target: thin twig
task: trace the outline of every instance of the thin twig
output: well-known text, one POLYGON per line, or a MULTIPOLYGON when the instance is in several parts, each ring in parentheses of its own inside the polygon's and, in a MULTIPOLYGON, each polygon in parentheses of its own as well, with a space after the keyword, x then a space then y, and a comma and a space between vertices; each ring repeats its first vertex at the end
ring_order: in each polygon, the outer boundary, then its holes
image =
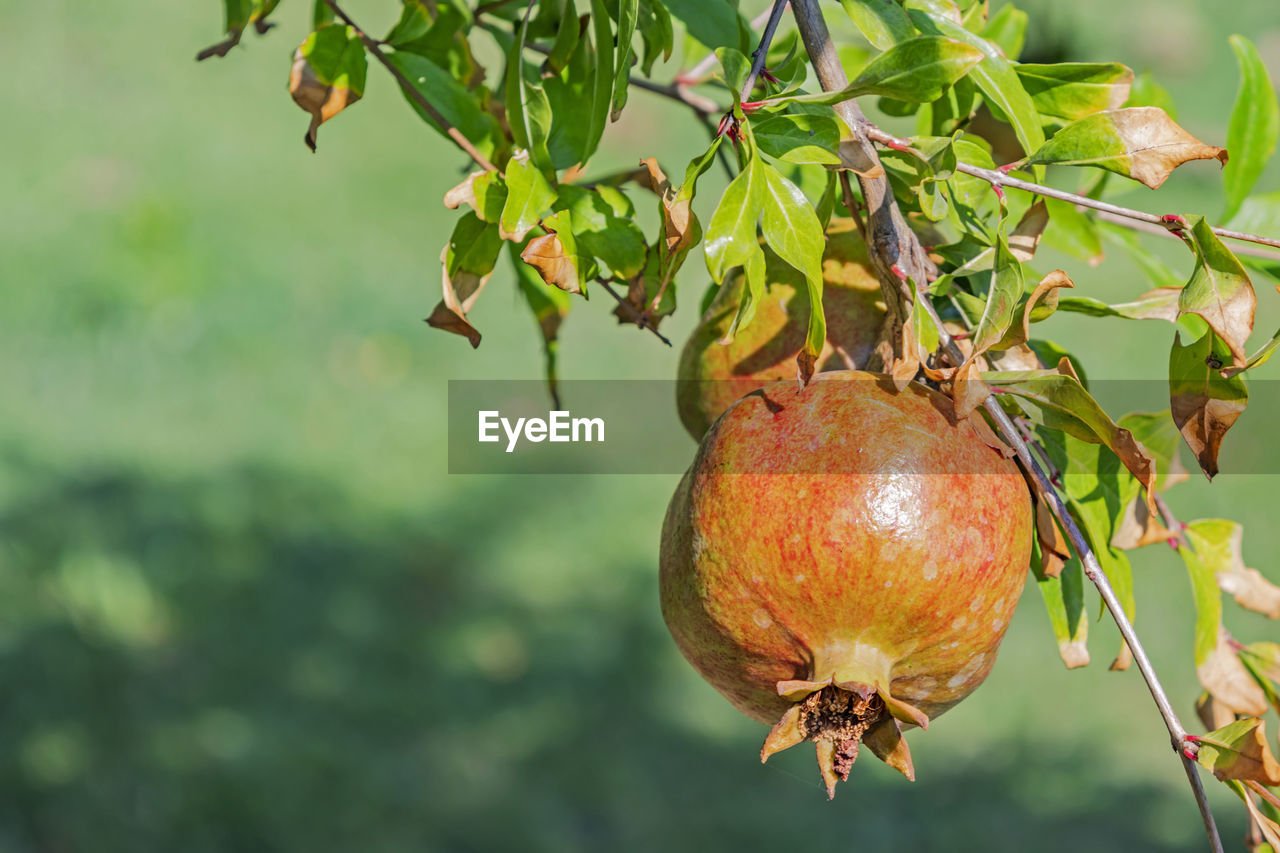
MULTIPOLYGON (((1010 418, 992 394, 982 404, 1003 440, 1011 447, 1028 473, 1035 479, 1084 566, 1086 575, 1095 585, 1129 647, 1168 730, 1192 788, 1212 849, 1217 853, 1223 848, 1194 763, 1181 754, 1191 744, 1141 643, 1086 537, 1076 524, 1058 492, 1010 418)), ((916 237, 904 223, 891 193, 873 202, 862 177, 875 239, 871 251, 881 257, 880 267, 889 262, 897 274, 905 297, 912 297, 905 281, 913 274, 901 265, 901 256, 923 254, 916 237), (881 233, 881 228, 893 228, 889 233, 881 233)), ((840 90, 848 83, 815 0, 794 0, 792 5, 801 34, 824 91, 840 90)), ((942 347, 954 364, 962 364, 965 356, 946 329, 929 298, 917 302, 937 327, 942 347)), ((836 107, 859 140, 870 146, 870 128, 860 110, 850 101, 836 107)), ((994 178, 1010 186, 1002 173, 990 172, 994 178)), ((870 154, 879 162, 873 146, 870 154)), ((921 274, 915 281, 926 280, 921 274)))
POLYGON ((787 7, 789 0, 775 0, 766 23, 765 28, 756 49, 751 56, 752 62, 748 75, 743 85, 740 95, 741 100, 748 100, 758 78, 766 64, 768 51, 783 14, 787 7))
MULTIPOLYGON (((1175 234, 1165 227, 1152 224, 1105 211, 1095 211, 1097 219, 1144 233, 1163 236, 1170 239, 1181 240, 1175 234)), ((1233 248, 1234 253, 1238 255, 1247 255, 1280 262, 1280 252, 1273 251, 1267 248, 1247 243, 1233 248)))
MULTIPOLYGON (((998 188, 1008 187, 1072 203, 1080 207, 1089 208, 1121 218, 1165 227, 1165 219, 1161 216, 1099 200, 1013 177, 1001 171, 983 168, 960 162, 956 165, 956 171, 979 178, 998 188)), ((863 130, 870 139, 895 149, 922 156, 910 146, 909 140, 894 136, 864 121, 863 130)), ((1214 226, 1211 230, 1216 236, 1280 248, 1280 239, 1272 238, 1214 226)))
POLYGON ((1271 791, 1261 784, 1254 780, 1246 780, 1245 784, 1256 792, 1274 807, 1280 808, 1280 799, 1271 791))
MULTIPOLYGON (((676 83, 682 85, 695 85, 704 81, 715 67, 719 60, 714 51, 712 51, 702 58, 697 64, 687 71, 679 73, 676 78, 676 83)), ((769 19, 773 12, 772 8, 763 11, 750 21, 749 26, 753 31, 757 28, 763 26, 769 19)))
POLYGON ((669 347, 673 346, 671 341, 659 332, 649 319, 638 311, 629 303, 624 300, 612 287, 607 280, 598 278, 597 282, 612 296, 625 311, 631 315, 631 319, 640 327, 648 330, 669 347))
POLYGON ((446 134, 452 140, 480 166, 487 171, 499 171, 495 165, 468 139, 442 115, 399 69, 395 66, 381 49, 377 40, 370 37, 340 8, 334 0, 323 0, 338 18, 356 31, 365 47, 380 63, 386 67, 412 101, 418 105, 446 134))

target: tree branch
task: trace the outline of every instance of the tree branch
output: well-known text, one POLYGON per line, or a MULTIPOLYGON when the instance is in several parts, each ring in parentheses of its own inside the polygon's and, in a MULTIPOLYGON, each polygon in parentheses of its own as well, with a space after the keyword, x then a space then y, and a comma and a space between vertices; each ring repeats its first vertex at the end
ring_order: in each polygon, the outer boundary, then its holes
POLYGON ((649 318, 644 314, 636 310, 633 305, 627 302, 613 289, 608 280, 601 278, 596 278, 597 282, 608 292, 627 313, 631 314, 633 320, 637 326, 648 330, 669 347, 672 347, 672 342, 658 331, 649 318))
MULTIPOLYGON (((1119 218, 1141 222, 1165 228, 1165 220, 1161 216, 1117 205, 1013 177, 1001 171, 982 168, 958 161, 956 168, 959 172, 982 179, 998 188, 1009 187, 1072 203, 1078 206, 1093 209, 1119 218)), ((893 149, 905 151, 919 157, 919 153, 912 148, 909 140, 894 136, 864 121, 863 129, 868 137, 893 149)), ((1213 233, 1221 237, 1280 248, 1280 239, 1267 237, 1213 226, 1213 233)))
MULTIPOLYGON (((1087 578, 1096 586, 1131 651, 1165 723, 1191 785, 1213 850, 1222 851, 1221 842, 1194 763, 1181 754, 1191 744, 1135 631, 1088 542, 1070 514, 1061 497, 1009 416, 992 394, 982 404, 999 433, 1043 491, 1051 509, 1083 563, 1087 578)), ((867 203, 874 244, 869 246, 871 256, 896 277, 904 298, 911 299, 907 278, 925 282, 923 252, 913 232, 906 226, 881 170, 881 177, 874 179, 859 176, 867 203)), ((824 91, 844 89, 848 82, 815 0, 793 0, 792 6, 804 43, 824 91)), ((878 157, 871 142, 870 127, 857 104, 849 101, 835 106, 871 164, 878 164, 878 157)), ((929 298, 917 302, 938 328, 941 346, 955 365, 963 364, 965 357, 942 322, 929 298)), ((970 167, 994 185, 1013 185, 1002 173, 970 167)))
POLYGON ((775 0, 770 11, 763 33, 755 51, 751 55, 752 63, 747 77, 740 93, 741 100, 748 100, 756 82, 766 63, 768 51, 783 13, 788 5, 789 0, 775 0))
POLYGON ((340 8, 334 0, 323 0, 335 16, 354 29, 359 36, 367 51, 375 57, 393 76, 410 99, 415 103, 436 123, 443 129, 447 136, 486 171, 499 171, 495 165, 468 139, 441 114, 413 84, 389 59, 381 49, 377 40, 370 37, 340 8))

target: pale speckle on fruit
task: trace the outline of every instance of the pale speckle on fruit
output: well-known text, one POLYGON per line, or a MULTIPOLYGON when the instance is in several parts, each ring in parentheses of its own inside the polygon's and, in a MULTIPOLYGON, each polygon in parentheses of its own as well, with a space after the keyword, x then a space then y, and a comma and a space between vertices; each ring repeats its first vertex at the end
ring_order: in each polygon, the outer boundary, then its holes
POLYGON ((1004 620, 1001 618, 996 618, 992 620, 992 629, 997 631, 1001 629, 1004 625, 1004 620))
POLYGON ((767 629, 773 625, 773 621, 766 610, 762 608, 756 610, 753 614, 753 620, 757 626, 763 629, 767 629))
POLYGON ((892 579, 887 579, 884 584, 884 588, 888 589, 892 587, 893 583, 892 579))
POLYGON ((930 559, 925 564, 922 570, 922 576, 927 581, 932 580, 937 576, 938 570, 937 564, 934 560, 930 559))
POLYGON ((951 626, 954 629, 960 629, 964 627, 967 621, 966 617, 960 616, 952 621, 951 626))
POLYGON ((955 688, 970 681, 975 674, 979 671, 986 658, 985 653, 979 653, 971 658, 960 671, 955 674, 947 683, 948 687, 955 688))
POLYGON ((806 577, 802 572, 793 576, 794 581, 798 584, 803 583, 806 577))

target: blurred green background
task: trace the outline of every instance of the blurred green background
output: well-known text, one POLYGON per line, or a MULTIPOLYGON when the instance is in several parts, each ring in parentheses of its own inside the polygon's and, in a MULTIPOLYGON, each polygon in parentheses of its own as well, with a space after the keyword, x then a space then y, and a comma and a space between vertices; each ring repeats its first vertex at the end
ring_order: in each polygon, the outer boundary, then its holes
MULTIPOLYGON (((0 851, 594 850, 821 849, 1197 850, 1205 846, 1189 791, 1138 673, 1106 672, 1119 640, 1106 620, 1093 626, 1093 667, 1064 671, 1034 590, 1019 609, 994 672, 981 692, 911 741, 919 779, 914 785, 867 757, 830 804, 805 749, 758 764, 762 727, 738 715, 686 666, 664 631, 656 596, 657 531, 676 476, 466 477, 446 474, 444 400, 448 378, 538 378, 540 348, 508 272, 501 270, 472 316, 486 338, 478 351, 421 323, 439 296, 438 255, 453 218, 438 200, 463 175, 464 160, 416 119, 381 68, 371 68, 365 101, 323 128, 314 157, 301 144, 307 121, 285 92, 289 54, 304 34, 310 3, 287 0, 276 15, 280 28, 219 60, 195 65, 194 52, 218 38, 220 4, 1 2, 0 50, 11 70, 0 108, 0 590, 0 851)), ((1280 23, 1270 2, 1213 5, 1169 0, 1068 3, 1033 2, 1029 51, 1043 58, 1117 59, 1155 71, 1175 95, 1185 127, 1221 144, 1237 78, 1226 35, 1247 33, 1280 74, 1280 23)), ((1191 603, 1183 569, 1169 550, 1136 554, 1140 628, 1179 708, 1192 716, 1191 603)), ((677 355, 637 329, 616 326, 603 299, 577 304, 561 338, 565 378, 668 378, 677 355)), ((1246 523, 1246 560, 1271 574, 1280 531, 1271 521, 1275 478, 1230 476, 1179 486, 1171 500, 1183 518, 1228 514, 1246 523)), ((1160 377, 1170 337, 1168 326, 1092 325, 1054 318, 1048 332, 1084 357, 1092 377, 1160 377)), ((651 153, 676 172, 705 141, 684 113, 637 91, 600 162, 624 165, 651 153)), ((1157 197, 1134 191, 1125 201, 1156 211, 1218 212, 1219 171, 1200 163, 1179 170, 1157 197)), ((1146 289, 1130 265, 1114 259, 1093 270, 1071 261, 1081 292, 1114 300, 1146 289)), ((703 282, 695 260, 667 332, 679 341, 691 326, 703 282)), ((349 11, 375 33, 394 20, 391 0, 352 0, 349 11)), ((1244 829, 1241 805, 1212 786, 1226 840, 1237 845, 1244 829)), ((1228 625, 1245 640, 1276 636, 1274 626, 1228 606, 1228 625)), ((1261 334, 1280 317, 1272 289, 1259 281, 1261 334)))

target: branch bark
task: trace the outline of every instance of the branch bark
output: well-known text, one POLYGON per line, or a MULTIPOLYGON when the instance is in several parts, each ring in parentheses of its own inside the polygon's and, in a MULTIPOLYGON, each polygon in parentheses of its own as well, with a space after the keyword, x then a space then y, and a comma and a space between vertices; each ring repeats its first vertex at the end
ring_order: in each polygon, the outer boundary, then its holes
MULTIPOLYGON (((1212 849, 1217 853, 1223 848, 1194 762, 1181 754, 1191 743, 1136 633, 1087 540, 1068 511, 1066 505, 1013 422, 991 394, 982 404, 1003 440, 1013 448, 1020 462, 1043 490, 1054 513, 1083 564, 1086 576, 1097 588, 1134 657, 1169 732, 1173 746, 1183 764, 1197 802, 1212 849)), ((897 278, 897 286, 909 300, 906 277, 924 282, 927 259, 914 234, 905 223, 882 172, 879 177, 858 176, 868 208, 868 229, 873 237, 868 249, 877 266, 897 278)), ((816 0, 793 0, 792 5, 802 38, 824 91, 842 90, 848 83, 816 0)), ((866 118, 855 103, 848 100, 835 108, 854 133, 855 140, 870 163, 879 164, 866 118)), ((926 298, 917 303, 937 326, 944 351, 957 366, 965 360, 962 352, 945 328, 931 302, 926 298)), ((1013 186, 1004 174, 970 167, 970 172, 993 182, 1013 186)))

